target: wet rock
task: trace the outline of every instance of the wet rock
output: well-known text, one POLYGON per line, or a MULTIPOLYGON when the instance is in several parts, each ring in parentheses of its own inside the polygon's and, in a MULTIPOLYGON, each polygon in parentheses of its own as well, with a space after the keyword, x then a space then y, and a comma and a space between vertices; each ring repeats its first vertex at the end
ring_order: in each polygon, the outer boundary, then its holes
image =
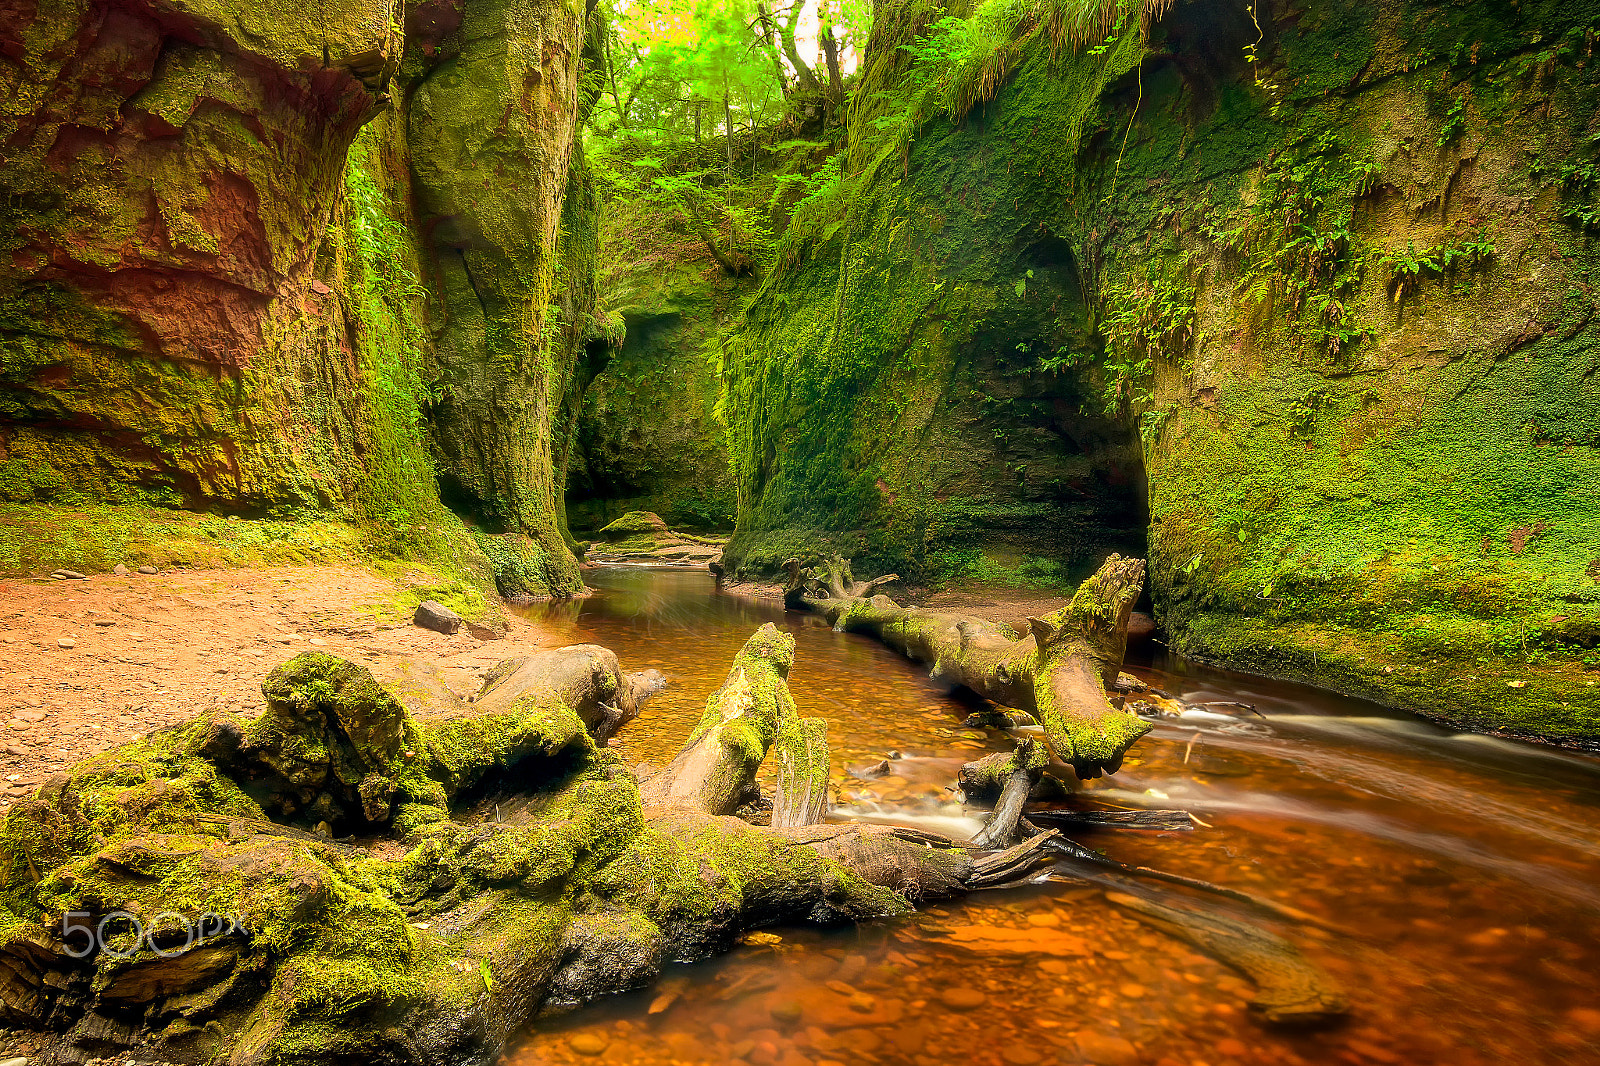
POLYGON ((1025 1044, 1015 1043, 1003 1046, 1000 1053, 1003 1061, 1013 1066, 1035 1066, 1043 1061, 1044 1057, 1040 1052, 1025 1044))
POLYGON ((948 1009, 962 1011, 971 1010, 983 1005, 987 1000, 987 996, 983 993, 974 989, 963 987, 954 987, 940 991, 939 1000, 948 1009))
POLYGON ((804 1013, 799 1003, 792 1001, 785 1001, 773 1005, 770 1009, 770 1013, 774 1021, 786 1025, 792 1025, 798 1022, 804 1013))
POLYGON ((1076 1049, 1079 1062, 1086 1066, 1133 1066, 1139 1059, 1138 1051, 1130 1041, 1117 1036, 1090 1031, 1079 1032, 1076 1038, 1076 1049))
POLYGON ((1130 614, 1127 630, 1127 638, 1130 645, 1142 643, 1148 641, 1155 633, 1157 626, 1153 617, 1146 613, 1135 611, 1130 614))
POLYGON ((592 1032, 582 1032, 569 1038, 568 1045, 577 1054, 588 1056, 599 1056, 609 1047, 609 1040, 600 1034, 592 1032))
POLYGON ((412 621, 415 626, 448 635, 453 635, 459 631, 462 625, 462 619, 453 611, 434 601, 428 600, 419 604, 412 621))

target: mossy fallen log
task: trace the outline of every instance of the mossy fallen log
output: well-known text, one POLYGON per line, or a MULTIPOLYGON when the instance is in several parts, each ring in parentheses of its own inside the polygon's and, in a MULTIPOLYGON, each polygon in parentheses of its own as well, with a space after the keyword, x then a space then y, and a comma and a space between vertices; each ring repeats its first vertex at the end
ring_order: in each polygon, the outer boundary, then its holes
POLYGON ((839 630, 870 633, 911 659, 929 664, 932 677, 965 687, 994 702, 1035 716, 1056 756, 1085 778, 1118 769, 1125 751, 1151 728, 1148 723, 1109 704, 1104 686, 1117 678, 1126 648, 1128 618, 1144 586, 1145 562, 1113 555, 1077 591, 1067 606, 1044 617, 1029 619, 1030 633, 1017 640, 1006 627, 985 619, 912 607, 903 609, 885 595, 867 595, 893 575, 864 583, 855 580, 846 561, 834 555, 807 569, 799 559, 788 560, 787 604, 821 613, 839 630))

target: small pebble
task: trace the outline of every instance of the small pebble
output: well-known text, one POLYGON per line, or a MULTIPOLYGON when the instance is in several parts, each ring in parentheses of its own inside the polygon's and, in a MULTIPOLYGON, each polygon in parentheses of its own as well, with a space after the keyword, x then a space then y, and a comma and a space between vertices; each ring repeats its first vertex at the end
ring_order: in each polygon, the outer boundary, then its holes
POLYGON ((796 1002, 791 1001, 776 1004, 770 1010, 770 1014, 775 1021, 789 1026, 799 1021, 802 1015, 802 1007, 796 1002))

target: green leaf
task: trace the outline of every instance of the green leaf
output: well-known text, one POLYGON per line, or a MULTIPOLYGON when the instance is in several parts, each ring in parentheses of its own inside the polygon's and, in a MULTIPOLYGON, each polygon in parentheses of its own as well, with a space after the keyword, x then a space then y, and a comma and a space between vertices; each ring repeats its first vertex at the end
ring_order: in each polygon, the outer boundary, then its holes
POLYGON ((486 991, 492 993, 494 984, 489 964, 487 959, 480 960, 479 970, 483 980, 486 991))

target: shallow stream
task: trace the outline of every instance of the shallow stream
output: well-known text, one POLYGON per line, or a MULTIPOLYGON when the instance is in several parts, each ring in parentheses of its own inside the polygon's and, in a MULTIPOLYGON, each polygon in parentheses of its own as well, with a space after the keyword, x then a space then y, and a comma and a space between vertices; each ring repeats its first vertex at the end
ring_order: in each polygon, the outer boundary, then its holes
MULTIPOLYGON (((839 930, 780 928, 723 958, 669 969, 657 986, 542 1022, 507 1057, 512 1066, 564 1063, 855 1065, 913 1063, 1211 1066, 1314 1063, 1387 1064, 1600 1063, 1600 760, 1446 730, 1357 700, 1199 667, 1162 655, 1130 658, 1129 671, 1190 702, 1241 701, 1260 713, 1199 713, 1158 723, 1115 776, 1084 784, 1085 794, 1120 806, 1188 809, 1206 826, 1190 832, 1093 831, 1075 839, 1130 865, 1156 866, 1288 903, 1357 935, 1230 912, 1283 934, 1344 984, 1354 1007, 1346 1025, 1310 1033, 1272 1031, 1249 1018, 1249 981, 1108 904, 1095 887, 1056 882, 933 904, 910 918, 839 930)), ((761 622, 775 621, 798 640, 791 686, 802 714, 826 717, 841 805, 833 816, 884 819, 960 836, 977 830, 983 812, 963 810, 949 789, 962 762, 1014 746, 1007 734, 961 726, 980 701, 948 695, 919 668, 867 637, 833 632, 821 619, 717 592, 707 573, 615 568, 590 574, 596 597, 529 612, 570 639, 614 648, 626 669, 659 668, 672 683, 620 737, 628 761, 663 764, 677 751, 742 644, 761 622), (885 778, 852 777, 892 751, 902 754, 885 778)), ((1222 901, 1173 889, 1174 901, 1220 910, 1222 901)))

